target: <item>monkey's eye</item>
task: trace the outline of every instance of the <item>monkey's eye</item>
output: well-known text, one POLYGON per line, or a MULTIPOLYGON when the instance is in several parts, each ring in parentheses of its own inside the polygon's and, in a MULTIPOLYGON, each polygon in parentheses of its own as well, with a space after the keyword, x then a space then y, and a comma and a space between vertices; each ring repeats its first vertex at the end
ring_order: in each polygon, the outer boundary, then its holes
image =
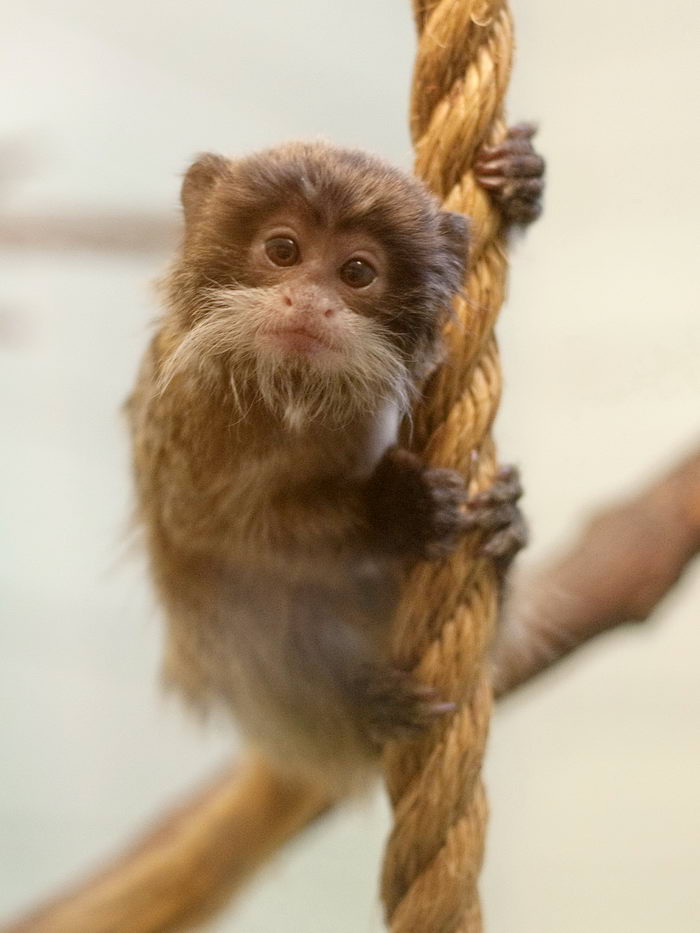
POLYGON ((377 273, 371 264, 364 260, 359 258, 354 258, 347 261, 340 269, 340 276, 343 282, 353 288, 363 288, 369 285, 375 280, 377 273))
POLYGON ((267 240, 264 245, 266 254, 272 263, 278 266, 293 266, 299 259, 299 249, 296 242, 290 237, 279 236, 267 240))

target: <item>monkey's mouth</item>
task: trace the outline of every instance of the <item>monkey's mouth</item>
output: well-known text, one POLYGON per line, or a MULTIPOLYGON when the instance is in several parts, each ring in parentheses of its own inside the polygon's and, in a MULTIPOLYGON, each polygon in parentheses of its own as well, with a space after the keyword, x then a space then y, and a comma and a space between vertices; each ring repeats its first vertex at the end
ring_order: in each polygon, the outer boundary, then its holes
POLYGON ((274 344, 281 349, 307 355, 313 355, 324 351, 336 349, 334 343, 325 335, 313 329, 302 326, 295 326, 268 332, 268 336, 274 344))

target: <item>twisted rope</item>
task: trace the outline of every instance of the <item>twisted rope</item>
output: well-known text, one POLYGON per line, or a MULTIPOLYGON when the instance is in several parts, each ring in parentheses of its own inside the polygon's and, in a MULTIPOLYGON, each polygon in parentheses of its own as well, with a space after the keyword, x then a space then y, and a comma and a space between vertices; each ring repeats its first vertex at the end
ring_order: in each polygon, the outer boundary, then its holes
MULTIPOLYGON (((419 742, 389 744, 384 753, 385 778, 394 813, 394 826, 386 847, 382 884, 386 918, 392 933, 477 933, 482 929, 477 884, 483 856, 487 811, 480 773, 490 717, 491 693, 487 653, 497 609, 499 587, 493 566, 478 556, 478 542, 471 537, 447 562, 418 565, 406 581, 395 622, 394 643, 396 662, 458 705, 455 713, 419 742)), ((455 315, 446 328, 448 361, 431 381, 413 423, 413 445, 428 463, 455 468, 468 477, 470 493, 488 487, 496 473, 496 455, 490 431, 500 396, 500 369, 493 327, 504 296, 507 263, 502 219, 486 193, 476 184, 471 166, 481 145, 498 143, 504 134, 503 101, 511 67, 512 37, 510 14, 505 0, 413 0, 419 39, 411 106, 411 128, 416 154, 415 171, 443 201, 446 208, 468 214, 473 224, 470 264, 464 297, 455 301, 455 315)))

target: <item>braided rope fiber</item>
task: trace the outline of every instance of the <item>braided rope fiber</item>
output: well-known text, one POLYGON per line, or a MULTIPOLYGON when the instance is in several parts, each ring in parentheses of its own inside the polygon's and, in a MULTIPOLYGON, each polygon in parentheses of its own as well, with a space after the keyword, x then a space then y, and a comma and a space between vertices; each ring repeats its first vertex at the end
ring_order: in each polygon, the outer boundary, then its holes
MULTIPOLYGON (((406 580, 394 627, 394 653, 400 666, 457 704, 456 711, 418 741, 389 743, 384 754, 385 779, 394 811, 394 826, 386 847, 382 883, 386 920, 392 933, 478 933, 482 928, 477 886, 483 855, 487 811, 480 773, 490 718, 491 694, 487 653, 497 610, 499 587, 494 567, 478 555, 478 540, 472 535, 448 561, 419 564, 406 580)), ((466 293, 454 303, 454 316, 446 327, 447 362, 431 380, 413 423, 412 444, 429 464, 455 468, 468 478, 471 494, 488 487, 496 473, 496 455, 490 431, 500 396, 500 369, 493 327, 504 296, 507 263, 503 219, 485 191, 476 184, 471 166, 481 145, 498 143, 504 136, 503 104, 512 58, 511 18, 506 0, 413 0, 419 41, 412 93, 411 129, 416 155, 415 169, 449 209, 469 215, 473 225, 466 293)))

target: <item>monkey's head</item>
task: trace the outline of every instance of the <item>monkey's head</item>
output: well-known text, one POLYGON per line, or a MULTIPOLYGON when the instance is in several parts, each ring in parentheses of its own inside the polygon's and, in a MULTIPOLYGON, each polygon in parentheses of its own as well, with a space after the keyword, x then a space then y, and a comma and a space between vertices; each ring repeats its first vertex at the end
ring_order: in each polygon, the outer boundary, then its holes
POLYGON ((414 390, 439 358, 441 327, 451 300, 462 284, 467 253, 467 223, 464 216, 443 211, 422 183, 364 152, 338 149, 322 143, 295 143, 235 161, 214 155, 202 155, 187 171, 181 192, 186 227, 182 249, 166 283, 169 307, 184 335, 168 366, 168 374, 185 367, 206 375, 225 372, 237 400, 252 393, 281 417, 293 408, 296 420, 323 419, 339 423, 390 400, 405 409, 414 390))

